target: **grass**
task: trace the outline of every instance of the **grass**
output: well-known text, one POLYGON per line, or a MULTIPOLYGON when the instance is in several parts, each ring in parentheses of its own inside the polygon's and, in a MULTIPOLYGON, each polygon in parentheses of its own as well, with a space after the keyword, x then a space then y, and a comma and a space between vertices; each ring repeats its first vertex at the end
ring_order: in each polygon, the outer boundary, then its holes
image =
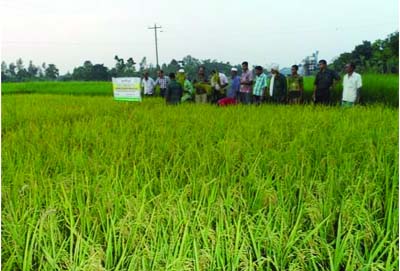
MULTIPOLYGON (((2 83, 2 94, 21 94, 25 93, 52 94, 83 95, 96 96, 112 96, 112 86, 111 82, 24 82, 22 83, 2 83)), ((362 102, 367 104, 376 103, 381 103, 393 106, 398 107, 399 97, 398 91, 399 81, 399 75, 385 75, 367 74, 363 76, 362 102)), ((305 77, 305 92, 304 99, 310 103, 313 90, 314 77, 305 77)), ((334 102, 339 102, 341 98, 342 89, 340 81, 332 94, 332 98, 334 102)))
POLYGON ((76 81, 66 82, 48 81, 42 82, 31 82, 9 83, 2 83, 2 94, 31 94, 35 93, 40 94, 54 94, 77 95, 102 96, 113 96, 112 83, 110 82, 82 82, 76 81))
POLYGON ((398 109, 379 106, 356 107, 348 109, 306 106, 239 106, 220 108, 208 105, 165 106, 160 98, 148 99, 140 104, 116 102, 109 97, 85 97, 34 94, 30 95, 4 95, 2 101, 2 270, 398 270, 398 109))

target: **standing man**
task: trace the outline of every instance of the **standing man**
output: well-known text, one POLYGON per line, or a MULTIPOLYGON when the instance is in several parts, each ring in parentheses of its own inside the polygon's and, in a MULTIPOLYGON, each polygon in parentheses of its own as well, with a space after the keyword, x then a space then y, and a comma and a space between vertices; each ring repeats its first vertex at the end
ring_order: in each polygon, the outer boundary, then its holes
POLYGON ((155 85, 160 87, 160 96, 164 98, 165 96, 165 92, 167 88, 169 82, 169 78, 165 76, 163 70, 159 70, 158 73, 158 77, 156 81, 155 80, 155 85))
POLYGON ((223 98, 225 95, 225 89, 228 85, 228 80, 225 74, 219 72, 215 70, 214 69, 211 73, 211 81, 212 93, 211 102, 213 103, 217 103, 219 99, 223 98))
POLYGON ((207 103, 207 93, 211 88, 206 77, 205 71, 205 67, 204 66, 200 66, 198 72, 197 77, 193 82, 193 84, 195 88, 195 102, 198 103, 207 103))
POLYGON ((263 73, 263 68, 260 66, 256 66, 255 69, 256 77, 255 84, 253 90, 253 103, 257 105, 259 105, 262 103, 265 93, 267 85, 267 77, 265 73, 263 73))
POLYGON ((319 64, 320 71, 317 73, 314 84, 314 91, 313 96, 315 105, 316 104, 323 104, 328 105, 330 102, 331 90, 335 83, 340 80, 340 78, 338 74, 332 70, 328 69, 327 67, 327 63, 325 60, 321 60, 320 59, 319 64))
POLYGON ((192 100, 192 96, 194 92, 193 86, 192 85, 190 81, 188 80, 186 75, 184 69, 179 69, 178 72, 177 78, 177 82, 180 83, 183 89, 183 94, 181 100, 183 102, 192 100))
POLYGON ((238 72, 237 68, 232 68, 231 71, 231 81, 229 89, 228 87, 227 97, 223 98, 218 101, 218 105, 223 106, 231 104, 236 104, 240 89, 240 77, 238 76, 238 72))
POLYGON ((345 66, 346 75, 343 78, 343 87, 342 102, 342 106, 346 107, 350 107, 354 105, 355 103, 359 103, 360 96, 360 92, 362 85, 362 80, 361 75, 355 72, 356 67, 354 63, 350 63, 345 66))
POLYGON ((285 76, 279 72, 279 65, 275 64, 274 63, 271 67, 271 77, 269 86, 269 90, 270 98, 271 96, 273 102, 282 104, 286 102, 287 94, 287 81, 285 76))
POLYGON ((302 102, 303 94, 304 90, 303 77, 298 74, 298 66, 296 65, 292 65, 291 70, 291 74, 288 78, 288 102, 291 104, 299 104, 302 102))
POLYGON ((246 104, 250 104, 251 102, 252 90, 253 76, 252 72, 248 69, 248 63, 249 62, 245 61, 242 64, 242 73, 240 83, 241 84, 239 98, 241 103, 246 104))
POLYGON ((183 92, 183 88, 182 88, 181 84, 178 83, 175 78, 175 74, 173 73, 169 73, 170 81, 166 90, 165 95, 166 103, 169 104, 175 105, 180 103, 183 92))
POLYGON ((154 92, 155 83, 153 79, 150 76, 149 78, 149 74, 146 70, 146 72, 144 72, 144 78, 142 79, 141 86, 144 91, 144 95, 147 96, 153 96, 154 92))

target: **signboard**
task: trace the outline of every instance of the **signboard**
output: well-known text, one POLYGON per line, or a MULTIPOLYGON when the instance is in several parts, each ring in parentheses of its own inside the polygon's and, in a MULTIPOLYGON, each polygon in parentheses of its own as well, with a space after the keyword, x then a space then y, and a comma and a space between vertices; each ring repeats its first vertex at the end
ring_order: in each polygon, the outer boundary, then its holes
POLYGON ((132 101, 141 102, 142 100, 141 95, 140 78, 136 77, 122 77, 118 78, 112 78, 113 88, 114 98, 115 100, 124 101, 132 101))

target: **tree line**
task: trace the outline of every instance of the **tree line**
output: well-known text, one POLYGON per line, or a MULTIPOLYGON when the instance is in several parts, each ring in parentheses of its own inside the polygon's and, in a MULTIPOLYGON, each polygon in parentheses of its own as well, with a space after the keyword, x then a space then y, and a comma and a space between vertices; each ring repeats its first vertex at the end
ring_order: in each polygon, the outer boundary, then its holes
POLYGON ((331 65, 331 68, 337 71, 342 71, 345 64, 352 62, 357 66, 358 72, 365 73, 376 73, 385 74, 392 73, 397 74, 399 71, 399 32, 397 31, 387 36, 387 38, 383 40, 379 39, 372 43, 369 41, 365 41, 361 44, 356 46, 353 51, 343 53, 336 58, 331 65))
MULTIPOLYGON (((26 66, 21 58, 16 61, 8 64, 2 60, 1 67, 1 77, 3 82, 45 81, 53 80, 64 81, 109 81, 113 77, 122 77, 126 76, 141 77, 144 71, 148 71, 151 77, 156 77, 158 68, 151 64, 148 64, 145 56, 138 64, 132 58, 124 59, 117 55, 114 57, 115 63, 114 67, 109 68, 102 64, 94 64, 88 60, 84 62, 82 66, 77 67, 63 75, 59 75, 59 70, 55 64, 47 64, 35 65, 31 60, 26 66)), ((345 52, 338 56, 329 66, 338 72, 342 71, 345 64, 352 62, 356 64, 358 72, 367 73, 399 73, 399 32, 395 32, 387 36, 384 40, 377 40, 372 43, 364 40, 362 44, 356 46, 352 52, 345 52)), ((241 73, 241 64, 233 65, 228 62, 223 62, 209 59, 201 60, 189 55, 180 60, 173 59, 169 64, 163 63, 160 68, 167 74, 171 72, 176 72, 179 68, 184 68, 188 78, 195 78, 199 66, 204 66, 208 72, 215 69, 228 75, 233 66, 241 73)))

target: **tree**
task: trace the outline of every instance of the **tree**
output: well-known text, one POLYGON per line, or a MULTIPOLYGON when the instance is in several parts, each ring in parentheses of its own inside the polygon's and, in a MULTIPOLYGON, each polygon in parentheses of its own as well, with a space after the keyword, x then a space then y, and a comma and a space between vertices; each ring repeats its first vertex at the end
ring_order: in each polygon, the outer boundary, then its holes
POLYGON ((117 62, 115 66, 115 68, 116 76, 120 76, 124 74, 126 65, 125 64, 124 60, 123 58, 119 58, 117 54, 114 58, 117 62))
POLYGON ((109 73, 108 72, 108 68, 103 65, 105 64, 94 64, 92 68, 92 72, 90 80, 101 81, 106 81, 110 79, 109 73))
POLYGON ((11 62, 9 65, 8 71, 11 78, 16 78, 16 66, 15 64, 11 62))
POLYGON ((143 73, 145 69, 146 70, 147 68, 147 58, 145 57, 143 57, 139 64, 140 68, 140 72, 143 73))
POLYGON ((27 72, 28 72, 29 76, 29 77, 34 78, 38 76, 39 69, 38 67, 34 65, 32 61, 30 61, 29 64, 27 72))
POLYGON ((6 82, 10 80, 8 73, 8 68, 6 62, 2 61, 1 64, 1 78, 2 82, 6 82))
POLYGON ((126 68, 125 73, 130 76, 134 76, 136 72, 136 68, 135 67, 136 63, 135 62, 132 58, 132 57, 128 59, 126 63, 126 68))
POLYGON ((57 79, 59 75, 59 71, 55 64, 50 64, 46 67, 45 72, 45 77, 48 79, 53 80, 57 79))
POLYGON ((24 81, 28 79, 29 78, 29 74, 25 68, 23 62, 23 61, 20 57, 16 62, 16 80, 19 81, 24 81))
POLYGON ((350 53, 344 53, 334 60, 331 66, 338 71, 342 71, 345 64, 353 61, 356 65, 358 70, 362 72, 385 73, 398 73, 399 69, 398 61, 399 61, 398 55, 399 51, 399 32, 396 32, 389 35, 386 39, 382 40, 378 39, 372 43, 364 40, 362 44, 355 46, 354 50, 350 53))

